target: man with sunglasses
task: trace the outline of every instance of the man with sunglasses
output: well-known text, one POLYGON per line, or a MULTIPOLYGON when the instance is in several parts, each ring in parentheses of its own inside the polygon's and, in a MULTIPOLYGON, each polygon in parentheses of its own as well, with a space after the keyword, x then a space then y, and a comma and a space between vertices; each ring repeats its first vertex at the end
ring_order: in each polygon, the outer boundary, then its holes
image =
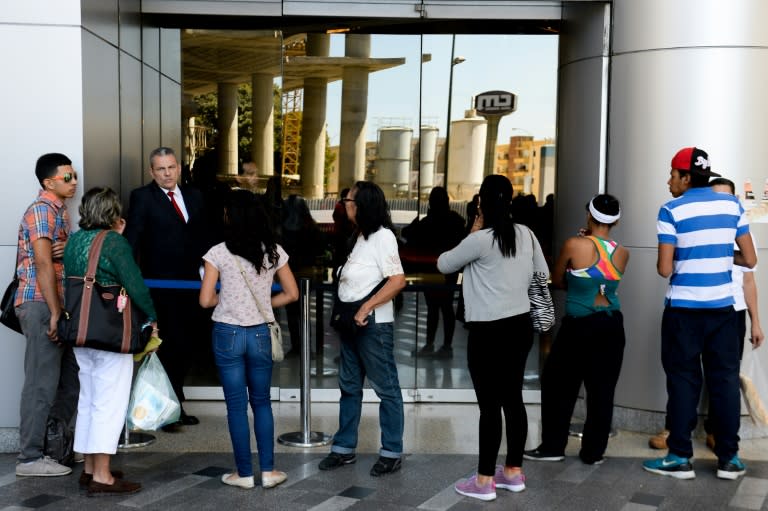
POLYGON ((24 368, 25 376, 21 397, 19 438, 20 448, 16 470, 16 476, 61 476, 71 473, 71 469, 44 455, 47 422, 50 416, 68 425, 76 410, 79 391, 78 368, 72 349, 58 344, 57 323, 62 310, 64 273, 62 258, 70 227, 65 200, 74 197, 77 187, 77 175, 69 158, 59 152, 41 155, 37 161, 35 173, 42 188, 34 202, 28 207, 21 221, 18 233, 18 250, 16 272, 19 279, 19 285, 15 301, 16 310, 26 341, 24 368))

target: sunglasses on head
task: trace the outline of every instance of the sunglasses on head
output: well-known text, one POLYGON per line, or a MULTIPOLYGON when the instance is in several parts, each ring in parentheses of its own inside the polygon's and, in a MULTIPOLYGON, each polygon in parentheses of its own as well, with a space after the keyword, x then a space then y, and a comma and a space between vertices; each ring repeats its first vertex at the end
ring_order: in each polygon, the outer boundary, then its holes
POLYGON ((65 172, 64 174, 51 177, 50 179, 57 180, 61 180, 65 182, 63 183, 70 183, 73 179, 77 180, 77 173, 75 172, 65 172))

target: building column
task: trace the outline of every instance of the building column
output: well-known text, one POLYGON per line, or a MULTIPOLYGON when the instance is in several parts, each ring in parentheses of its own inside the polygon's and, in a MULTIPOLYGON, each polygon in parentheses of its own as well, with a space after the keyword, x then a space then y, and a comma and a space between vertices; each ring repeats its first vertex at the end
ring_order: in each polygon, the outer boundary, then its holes
MULTIPOLYGON (((322 198, 324 194, 324 181, 326 138, 327 80, 323 78, 308 77, 304 79, 303 113, 301 135, 301 150, 299 167, 302 185, 302 194, 307 198, 322 198)), ((308 34, 307 40, 306 53, 308 57, 325 57, 329 56, 330 36, 326 34, 308 34)))
POLYGON ((274 111, 273 88, 273 78, 272 74, 254 73, 251 78, 252 84, 252 129, 251 160, 256 166, 259 175, 274 175, 274 111))
MULTIPOLYGON (((350 67, 344 67, 343 76, 341 111, 341 123, 339 157, 339 189, 351 186, 356 182, 365 178, 365 142, 368 92, 368 70, 364 67, 350 67)), ((345 39, 345 56, 365 58, 370 57, 370 34, 346 34, 345 39)))
POLYGON ((238 97, 237 93, 238 85, 231 83, 218 83, 218 136, 217 145, 219 162, 218 173, 227 175, 238 175, 238 97))

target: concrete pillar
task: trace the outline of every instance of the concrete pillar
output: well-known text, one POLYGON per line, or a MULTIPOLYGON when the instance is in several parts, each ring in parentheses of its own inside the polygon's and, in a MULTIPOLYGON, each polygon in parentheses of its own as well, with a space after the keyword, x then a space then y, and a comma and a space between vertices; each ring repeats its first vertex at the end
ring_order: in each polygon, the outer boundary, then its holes
MULTIPOLYGON (((682 147, 696 145, 709 153, 714 169, 735 182, 744 199, 742 184, 749 175, 765 178, 764 163, 768 157, 768 146, 764 143, 768 100, 762 89, 768 80, 768 36, 764 29, 768 6, 760 0, 746 0, 735 3, 707 2, 706 6, 695 0, 636 2, 629 0, 618 0, 614 3, 609 130, 607 189, 622 200, 621 240, 633 250, 627 283, 632 292, 626 299, 625 310, 634 311, 624 319, 628 336, 625 360, 647 361, 647 365, 625 364, 616 403, 635 408, 664 411, 666 404, 666 387, 660 361, 659 331, 667 280, 656 275, 657 243, 655 221, 659 206, 670 199, 667 184, 671 157, 682 147), (637 83, 644 76, 646 84, 637 83)), ((758 240, 767 240, 768 228, 753 219, 752 226, 758 240)), ((760 312, 765 317, 766 301, 762 299, 760 312)))
MULTIPOLYGON (((660 206, 671 198, 666 184, 672 155, 682 147, 696 145, 708 151, 714 168, 735 181, 743 198, 742 184, 750 172, 757 174, 768 157, 768 146, 764 143, 765 123, 764 112, 768 110, 768 97, 760 90, 768 79, 768 36, 762 24, 768 13, 768 5, 758 0, 724 4, 708 2, 705 9, 697 0, 614 0, 612 5, 572 1, 563 8, 564 31, 560 35, 557 159, 558 163, 555 217, 555 250, 583 224, 584 204, 594 194, 603 191, 616 195, 622 203, 622 220, 612 233, 633 255, 620 289, 626 336, 624 362, 615 395, 614 427, 653 431, 662 427, 667 397, 660 352, 661 319, 668 280, 657 276, 655 264, 657 255, 656 218, 660 206)), ((753 219, 751 227, 759 241, 768 239, 768 226, 753 219)), ((742 420, 741 438, 748 438, 756 433, 749 420, 742 420)), ((758 287, 765 290, 766 272, 757 271, 758 287)), ((766 300, 760 301, 760 313, 766 315, 766 300)), ((758 246, 759 259, 766 253, 758 246)))
POLYGON ((483 115, 487 121, 487 128, 485 144, 485 159, 483 177, 495 174, 496 153, 496 149, 498 134, 498 128, 501 118, 499 115, 483 115))
MULTIPOLYGON (((324 172, 326 140, 327 82, 326 78, 307 77, 304 81, 303 114, 302 121, 301 141, 300 170, 302 186, 302 194, 307 198, 322 198, 324 194, 324 172)), ((308 34, 306 56, 328 57, 329 53, 330 36, 326 34, 308 34)))
MULTIPOLYGON (((355 67, 349 66, 344 68, 343 77, 341 111, 341 123, 339 157, 339 176, 338 189, 349 186, 359 180, 363 180, 365 176, 365 143, 368 89, 368 70, 364 67, 355 67)), ((366 58, 370 57, 370 34, 346 34, 345 39, 345 56, 366 58)))
POLYGON ((274 171, 274 112, 273 89, 273 76, 270 74, 254 73, 251 78, 252 84, 252 129, 251 160, 256 166, 259 175, 272 175, 274 171))
POLYGON ((237 84, 229 83, 218 83, 218 136, 217 145, 219 162, 218 173, 237 176, 238 170, 238 105, 237 84))

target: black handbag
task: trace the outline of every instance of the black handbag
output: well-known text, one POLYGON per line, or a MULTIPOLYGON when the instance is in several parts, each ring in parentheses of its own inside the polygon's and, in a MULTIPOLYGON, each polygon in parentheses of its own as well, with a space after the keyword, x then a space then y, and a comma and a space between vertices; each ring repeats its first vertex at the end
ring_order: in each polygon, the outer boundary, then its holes
POLYGON ((104 230, 96 236, 89 251, 88 266, 84 277, 68 277, 65 289, 65 307, 58 324, 60 342, 75 347, 86 347, 118 353, 139 353, 143 351, 151 336, 152 328, 145 313, 138 308, 134 308, 123 287, 119 285, 100 285, 95 279, 99 257, 104 239, 108 231, 104 230), (122 310, 118 310, 118 299, 126 301, 122 310))
POLYGON ((363 329, 368 325, 358 325, 353 318, 363 304, 377 293, 387 282, 389 278, 385 278, 378 284, 362 299, 351 302, 345 302, 340 300, 338 296, 338 283, 334 288, 334 300, 331 315, 330 324, 342 337, 342 339, 350 339, 355 337, 361 329, 363 329))
POLYGON ((0 303, 1 310, 0 315, 0 323, 13 330, 19 333, 22 333, 21 325, 15 311, 15 298, 19 283, 17 276, 15 274, 13 279, 6 289, 1 302, 0 303))

